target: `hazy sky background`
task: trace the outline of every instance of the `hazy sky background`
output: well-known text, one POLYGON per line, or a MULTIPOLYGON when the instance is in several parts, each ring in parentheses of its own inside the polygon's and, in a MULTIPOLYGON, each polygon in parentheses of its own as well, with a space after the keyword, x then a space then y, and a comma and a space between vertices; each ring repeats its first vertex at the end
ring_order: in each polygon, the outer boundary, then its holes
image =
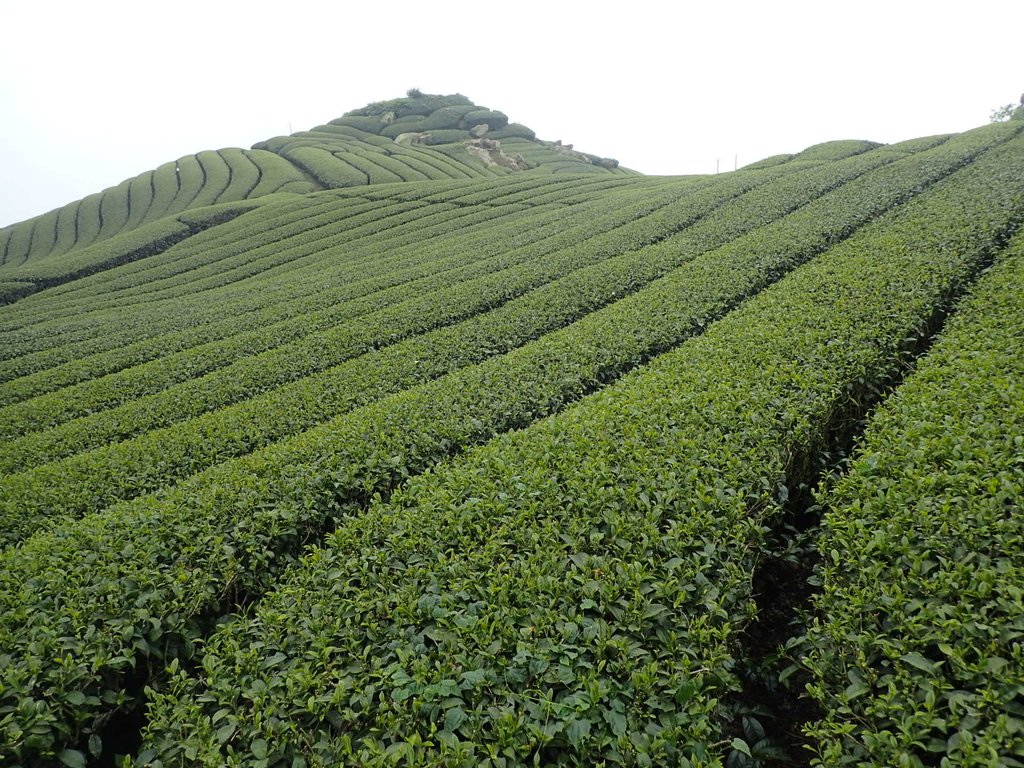
POLYGON ((968 3, 859 0, 855 2, 614 2, 370 2, 193 2, 0 0, 0 226, 37 215, 183 155, 228 146, 247 147, 263 139, 313 127, 373 101, 397 97, 413 86, 430 93, 461 93, 534 129, 540 138, 561 140, 649 174, 713 173, 720 158, 722 171, 777 153, 794 152, 821 141, 852 138, 889 142, 925 135, 961 131, 987 122, 993 108, 1018 100, 1024 87, 1024 3, 1014 0, 978 0, 968 3))

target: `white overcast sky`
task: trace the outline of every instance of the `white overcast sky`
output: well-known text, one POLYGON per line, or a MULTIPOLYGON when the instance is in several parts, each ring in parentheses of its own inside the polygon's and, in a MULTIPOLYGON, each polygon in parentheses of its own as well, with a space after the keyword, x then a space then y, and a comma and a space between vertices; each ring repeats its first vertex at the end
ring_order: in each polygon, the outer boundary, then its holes
POLYGON ((993 108, 1018 100, 1024 87, 1024 4, 1021 0, 801 2, 631 0, 627 2, 441 1, 232 2, 223 0, 155 2, 0 0, 0 226, 50 210, 186 154, 229 146, 248 147, 264 138, 310 128, 369 102, 401 96, 411 86, 430 93, 459 93, 531 127, 545 140, 559 139, 649 174, 708 173, 756 160, 828 140, 854 138, 886 142, 962 130, 986 123, 993 108))

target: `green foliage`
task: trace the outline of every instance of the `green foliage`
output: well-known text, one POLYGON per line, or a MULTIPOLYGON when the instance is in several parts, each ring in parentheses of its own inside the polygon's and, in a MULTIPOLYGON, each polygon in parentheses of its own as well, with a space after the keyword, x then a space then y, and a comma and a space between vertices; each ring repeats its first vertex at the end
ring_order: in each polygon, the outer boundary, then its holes
POLYGON ((434 129, 430 131, 433 144, 461 143, 470 138, 469 131, 460 129, 434 129))
POLYGON ((163 686, 234 602, 255 600, 277 583, 323 526, 338 527, 322 569, 310 560, 256 613, 268 628, 290 621, 292 642, 220 663, 230 637, 246 639, 249 621, 216 635, 207 655, 213 696, 222 697, 232 663, 252 671, 224 714, 185 677, 154 722, 153 740, 167 762, 228 761, 286 761, 286 750, 358 751, 358 763, 410 748, 421 758, 449 748, 476 764, 500 744, 507 758, 590 763, 620 753, 625 761, 717 764, 730 749, 718 696, 735 688, 733 640, 748 618, 750 572, 776 487, 794 451, 811 451, 849 396, 902 363, 903 344, 1018 211, 1021 151, 1012 126, 992 126, 915 155, 883 148, 831 163, 688 180, 522 174, 501 179, 390 184, 278 200, 139 262, 43 291, 0 314, 7 335, 2 366, 11 393, 2 423, 24 427, 23 459, 97 446, 47 470, 4 478, 12 505, 2 529, 38 528, 0 556, 0 650, 6 665, 0 712, 36 742, 0 741, 0 755, 17 762, 45 761, 83 742, 111 711, 139 694, 126 683, 145 665, 163 686), (310 622, 344 614, 341 626, 369 628, 297 661, 293 653, 318 641, 310 622), (688 338, 690 342, 559 417, 537 422, 688 338), (921 197, 827 252, 873 217, 919 193, 921 197), (537 425, 445 463, 453 454, 535 421, 537 425), (349 746, 331 729, 333 711, 359 739, 349 746), (479 606, 461 627, 450 600, 479 606), (289 586, 307 578, 329 584, 317 595, 289 586), (395 706, 369 708, 369 685, 395 706), (285 705, 275 670, 296 698, 285 705), (368 656, 348 657, 359 635, 368 656), (155 491, 106 507, 109 499, 155 491))
POLYGON ((391 100, 372 103, 363 108, 349 112, 344 116, 374 116, 379 117, 391 113, 396 119, 408 115, 428 115, 437 110, 445 107, 471 104, 470 100, 460 94, 445 95, 423 94, 412 96, 408 95, 404 98, 400 98, 391 100))
POLYGON ((825 765, 1012 765, 1024 763, 1024 608, 1021 577, 1024 534, 1019 508, 1024 496, 1024 313, 1024 238, 1019 237, 980 282, 912 376, 880 409, 848 474, 821 500, 826 509, 821 545, 823 592, 816 600, 819 616, 804 641, 805 663, 816 677, 811 691, 822 704, 825 717, 809 729, 825 765))
POLYGON ((331 121, 332 125, 346 126, 354 128, 374 134, 379 134, 384 125, 378 117, 355 115, 349 114, 331 121))
POLYGON ((792 160, 799 161, 814 161, 837 160, 874 149, 880 145, 876 142, 859 140, 839 140, 826 142, 811 146, 793 156, 792 160))
POLYGON ((1008 120, 1024 120, 1024 104, 1014 104, 1010 103, 996 109, 991 112, 990 117, 990 122, 1000 122, 1008 120))
MULTIPOLYGON (((993 237, 1020 217, 1020 142, 1006 151, 997 151, 754 297, 696 338, 579 405, 410 479, 387 500, 374 498, 362 514, 348 516, 253 612, 212 633, 197 674, 174 673, 169 692, 155 695, 145 757, 170 765, 183 753, 196 764, 283 765, 320 762, 386 765, 397 754, 414 764, 492 764, 500 753, 502 765, 683 764, 721 765, 727 751, 754 753, 745 740, 723 738, 720 698, 739 685, 733 674, 735 637, 750 617, 750 577, 767 521, 778 512, 773 492, 794 455, 813 456, 826 445, 829 427, 848 417, 848 398, 862 399, 897 373, 934 312, 980 267, 993 237)), ((403 450, 390 458, 400 467, 409 454, 403 450)))
POLYGON ((129 215, 128 196, 130 184, 130 180, 122 183, 116 187, 105 191, 102 196, 100 208, 101 228, 97 236, 97 240, 104 240, 119 232, 125 227, 129 215))
POLYGON ((27 259, 35 259, 44 258, 51 253, 57 237, 57 225, 59 217, 59 209, 37 217, 33 222, 31 237, 31 248, 27 259))
POLYGON ((152 204, 148 213, 154 220, 168 214, 179 191, 179 179, 176 162, 169 162, 163 164, 152 172, 152 186, 154 191, 152 204))
MULTIPOLYGON (((94 242, 99 234, 101 226, 100 211, 101 207, 102 193, 95 193, 84 198, 77 206, 75 223, 76 231, 76 246, 88 245, 94 242)), ((31 226, 27 226, 28 235, 25 239, 26 244, 22 250, 26 255, 30 246, 30 234, 31 226)), ((13 261, 10 257, 14 247, 14 237, 9 250, 8 264, 13 261)))
POLYGON ((7 265, 51 258, 104 241, 190 207, 205 207, 220 202, 234 201, 274 193, 286 185, 299 192, 310 192, 315 188, 299 170, 279 156, 263 153, 258 165, 247 150, 227 149, 185 157, 125 181, 100 193, 5 229, 15 235, 13 247, 8 249, 7 265))
POLYGON ((765 158, 759 161, 741 167, 740 170, 753 170, 772 167, 787 162, 795 156, 791 154, 780 154, 765 158))
POLYGON ((25 281, 18 281, 5 279, 0 282, 0 304, 4 304, 11 303, 36 291, 36 287, 33 283, 25 281))
POLYGON ((460 122, 459 127, 466 129, 471 129, 475 126, 481 124, 486 124, 492 130, 498 130, 504 128, 508 125, 508 116, 501 112, 482 108, 465 113, 460 122))
POLYGON ((230 181, 220 196, 221 201, 244 200, 250 196, 260 179, 260 170, 243 150, 231 148, 225 148, 216 152, 228 168, 230 181))
POLYGON ((536 135, 534 131, 525 126, 518 123, 510 123, 503 127, 493 131, 489 131, 488 137, 496 139, 520 138, 532 141, 536 139, 536 135))
POLYGON ((413 115, 403 118, 383 127, 379 134, 393 139, 402 133, 413 132, 420 132, 424 130, 423 125, 426 117, 417 115, 413 115))
MULTIPOLYGON (((780 164, 717 177, 645 178, 533 140, 532 132, 466 100, 411 91, 401 98, 257 147, 192 155, 0 233, 0 364, 0 762, 29 766, 110 761, 100 736, 113 713, 151 700, 146 748, 131 764, 283 766, 337 764, 748 766, 779 761, 770 718, 750 718, 738 670, 748 663, 742 640, 756 611, 750 587, 785 488, 811 476, 831 441, 899 376, 940 315, 1024 218, 1024 143, 1017 122, 881 147, 865 142, 829 142, 780 164), (487 122, 504 150, 538 166, 525 173, 486 167, 467 154, 461 124, 487 122), (412 129, 459 137, 434 147, 397 145, 389 137, 412 129)), ((819 613, 806 659, 826 715, 812 730, 826 762, 1012 764, 1020 747, 1020 618, 1014 520, 1021 493, 1018 405, 1020 241, 898 397, 883 406, 862 458, 829 497, 819 613)))
POLYGON ((461 119, 467 114, 475 110, 475 106, 471 104, 455 105, 443 107, 436 110, 424 118, 421 129, 430 131, 448 129, 458 129, 461 119))
MULTIPOLYGON (((285 192, 302 194, 321 189, 446 178, 494 177, 510 174, 509 168, 492 168, 472 156, 460 144, 469 137, 468 128, 486 122, 499 137, 534 139, 534 133, 522 125, 509 125, 505 114, 476 106, 462 95, 430 95, 411 88, 405 98, 372 104, 311 130, 258 142, 251 151, 231 148, 185 156, 97 194, 5 229, 0 267, 65 254, 191 208, 285 192), (432 151, 423 146, 396 148, 392 140, 406 132, 432 132, 434 143, 460 145, 432 151)), ((578 169, 546 159, 549 171, 572 172, 578 169)), ((21 290, 8 294, 8 298, 21 298, 21 290)))

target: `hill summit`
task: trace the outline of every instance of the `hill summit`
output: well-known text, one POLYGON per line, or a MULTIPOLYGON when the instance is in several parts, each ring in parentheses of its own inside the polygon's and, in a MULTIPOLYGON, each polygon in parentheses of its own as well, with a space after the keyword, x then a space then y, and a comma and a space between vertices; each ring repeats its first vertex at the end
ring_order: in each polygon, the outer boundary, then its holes
POLYGON ((569 145, 539 140, 533 130, 521 124, 511 123, 505 113, 477 105, 461 94, 444 95, 424 94, 412 88, 406 97, 372 103, 311 130, 258 143, 253 148, 274 151, 290 159, 326 186, 349 186, 354 184, 437 178, 439 174, 452 174, 452 169, 426 169, 414 162, 415 154, 407 150, 429 147, 459 164, 471 159, 488 171, 520 171, 539 168, 552 172, 584 172, 601 169, 611 171, 619 168, 616 160, 576 151, 569 145), (375 154, 392 158, 377 169, 365 167, 356 155, 371 149, 375 154), (303 148, 319 150, 317 154, 296 152, 303 148), (333 155, 340 164, 325 159, 323 152, 333 155))

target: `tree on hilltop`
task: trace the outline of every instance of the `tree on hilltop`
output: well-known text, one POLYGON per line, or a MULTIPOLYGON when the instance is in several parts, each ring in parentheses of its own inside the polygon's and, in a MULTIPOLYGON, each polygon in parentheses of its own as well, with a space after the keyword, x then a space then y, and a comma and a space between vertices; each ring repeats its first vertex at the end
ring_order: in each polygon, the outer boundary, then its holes
POLYGON ((1024 120, 1024 94, 1022 94, 1018 105, 1010 103, 993 110, 990 116, 990 122, 999 122, 1009 120, 1024 120))

